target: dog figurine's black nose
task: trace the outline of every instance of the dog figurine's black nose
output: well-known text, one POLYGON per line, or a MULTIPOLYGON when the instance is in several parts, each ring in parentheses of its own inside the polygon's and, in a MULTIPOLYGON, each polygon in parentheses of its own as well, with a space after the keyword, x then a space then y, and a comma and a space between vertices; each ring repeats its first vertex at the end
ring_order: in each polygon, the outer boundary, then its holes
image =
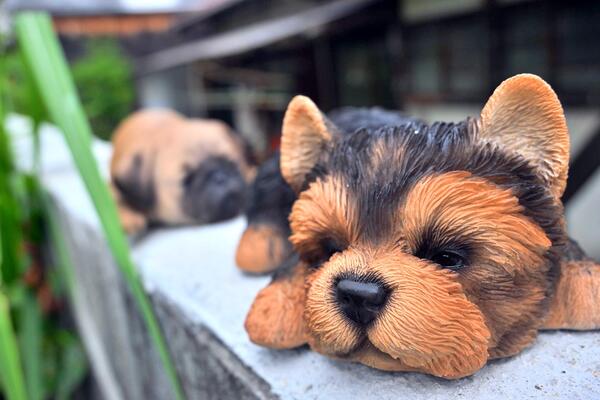
POLYGON ((337 284, 335 290, 337 303, 344 314, 353 321, 362 326, 367 325, 375 319, 387 300, 387 291, 381 284, 374 282, 362 282, 350 279, 342 279, 337 284))

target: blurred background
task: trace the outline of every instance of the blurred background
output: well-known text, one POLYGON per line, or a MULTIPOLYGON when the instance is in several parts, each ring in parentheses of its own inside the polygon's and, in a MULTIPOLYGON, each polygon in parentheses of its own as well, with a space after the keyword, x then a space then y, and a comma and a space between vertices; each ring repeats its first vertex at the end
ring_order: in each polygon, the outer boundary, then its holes
POLYGON ((278 145, 283 112, 291 96, 300 93, 310 96, 325 111, 341 106, 380 106, 399 109, 429 121, 455 121, 478 114, 487 97, 503 79, 523 71, 540 75, 554 87, 565 108, 571 135, 572 166, 565 198, 571 232, 589 252, 600 258, 600 110, 600 1, 438 0, 338 0, 334 1, 280 0, 8 0, 3 3, 4 26, 11 12, 33 9, 51 13, 96 135, 107 139, 120 119, 137 107, 171 107, 188 116, 223 118, 248 139, 262 160, 278 145))
MULTIPOLYGON (((600 257, 600 1, 441 0, 0 0, 0 42, 2 46, 0 95, 7 106, 0 107, 0 117, 7 113, 29 115, 37 128, 46 113, 28 79, 11 29, 16 12, 27 10, 48 11, 59 37, 84 107, 96 136, 107 141, 119 122, 138 107, 170 107, 188 116, 224 119, 248 140, 261 161, 278 147, 283 114, 290 99, 297 94, 309 95, 325 112, 340 106, 379 106, 403 111, 428 121, 461 121, 467 116, 477 116, 493 89, 506 77, 525 72, 538 74, 554 87, 565 109, 571 136, 571 174, 564 197, 570 234, 596 259, 600 257)), ((0 127, 0 256, 0 312, 5 297, 11 301, 27 376, 44 376, 31 384, 31 398, 72 398, 79 388, 92 385, 85 358, 69 315, 63 312, 64 289, 46 264, 43 249, 46 225, 41 205, 44 201, 36 175, 17 171, 0 127)))

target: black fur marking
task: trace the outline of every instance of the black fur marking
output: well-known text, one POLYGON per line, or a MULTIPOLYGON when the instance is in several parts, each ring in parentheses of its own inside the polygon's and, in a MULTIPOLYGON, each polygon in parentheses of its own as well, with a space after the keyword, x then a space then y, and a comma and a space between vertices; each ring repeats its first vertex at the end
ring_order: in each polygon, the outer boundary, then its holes
POLYGON ((133 209, 143 213, 150 212, 154 207, 156 203, 156 197, 154 189, 154 181, 151 175, 147 177, 143 177, 143 165, 144 161, 141 154, 135 154, 132 163, 128 170, 124 175, 116 176, 112 180, 120 193, 124 202, 133 209))
POLYGON ((595 261, 587 255, 575 240, 569 238, 565 246, 564 251, 562 255, 562 260, 567 261, 595 261))
POLYGON ((246 211, 249 224, 255 224, 266 223, 279 229, 287 237, 290 233, 288 218, 293 204, 296 199, 296 195, 282 177, 279 166, 279 151, 276 154, 260 166, 257 172, 256 178, 250 188, 249 200, 246 211))
POLYGON ((205 159, 197 166, 190 168, 186 173, 183 180, 184 189, 191 189, 196 183, 199 187, 203 187, 212 179, 223 179, 230 175, 239 174, 239 170, 235 162, 223 157, 213 156, 205 159), (223 174, 222 178, 215 176, 217 174, 223 174))
POLYGON ((182 181, 184 192, 181 202, 182 209, 189 216, 200 222, 215 222, 231 218, 240 212, 245 196, 245 182, 236 163, 224 157, 218 156, 211 156, 203 160, 197 165, 186 171, 182 181))
POLYGON ((303 254, 302 259, 307 262, 310 268, 315 269, 321 267, 323 263, 329 260, 333 255, 337 253, 342 252, 348 248, 348 244, 332 238, 328 237, 324 237, 319 240, 320 244, 319 249, 313 254, 303 254))
POLYGON ((272 282, 291 278, 293 274, 294 270, 300 261, 300 259, 297 253, 292 253, 278 268, 272 275, 272 282))
POLYGON ((368 108, 364 108, 344 107, 330 112, 327 116, 332 123, 344 134, 346 135, 360 129, 373 130, 385 126, 399 126, 411 123, 424 123, 418 119, 405 116, 397 112, 389 111, 378 107, 368 108))

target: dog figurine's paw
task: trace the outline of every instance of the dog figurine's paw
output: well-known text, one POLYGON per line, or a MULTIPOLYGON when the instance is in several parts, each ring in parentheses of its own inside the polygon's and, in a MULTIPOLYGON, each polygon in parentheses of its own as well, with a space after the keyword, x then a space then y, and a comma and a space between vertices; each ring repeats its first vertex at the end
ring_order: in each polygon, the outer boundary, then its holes
POLYGON ((122 226, 124 231, 129 235, 135 235, 140 233, 144 231, 147 227, 147 221, 145 217, 141 214, 124 207, 119 207, 119 215, 122 226))

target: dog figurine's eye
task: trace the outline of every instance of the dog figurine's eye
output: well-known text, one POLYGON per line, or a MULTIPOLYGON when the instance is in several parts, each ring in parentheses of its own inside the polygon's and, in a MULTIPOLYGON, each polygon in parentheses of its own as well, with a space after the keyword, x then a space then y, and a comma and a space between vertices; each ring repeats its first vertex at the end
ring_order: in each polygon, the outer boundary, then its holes
POLYGON ((458 270, 464 267, 465 261, 462 255, 455 252, 449 251, 441 251, 434 254, 430 259, 430 260, 444 268, 454 270, 458 270))
POLYGON ((320 250, 315 254, 309 257, 309 263, 313 268, 317 268, 330 259, 336 253, 344 251, 345 247, 340 245, 340 244, 332 239, 324 239, 320 241, 320 250))

